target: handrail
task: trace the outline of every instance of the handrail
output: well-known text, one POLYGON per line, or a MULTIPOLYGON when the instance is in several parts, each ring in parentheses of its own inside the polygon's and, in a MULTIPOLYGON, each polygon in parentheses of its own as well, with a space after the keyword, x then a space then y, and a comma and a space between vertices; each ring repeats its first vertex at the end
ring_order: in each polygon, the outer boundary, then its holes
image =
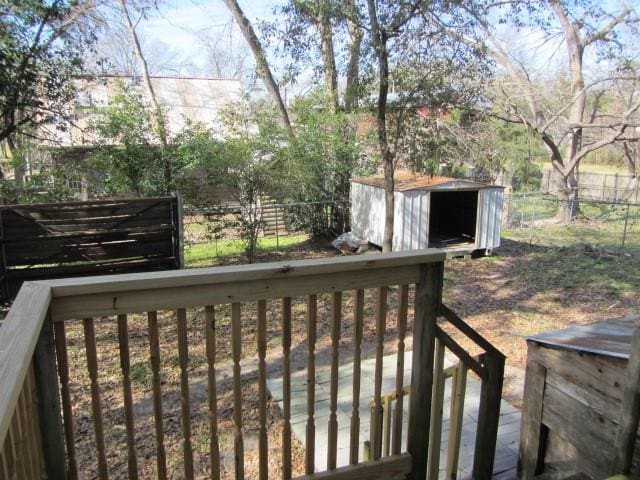
POLYGON ((112 315, 141 312, 158 309, 185 308, 206 304, 262 300, 271 298, 300 296, 308 294, 376 287, 389 282, 409 284, 419 281, 420 265, 444 261, 446 255, 436 248, 414 252, 400 252, 352 257, 342 257, 285 262, 185 270, 127 274, 34 282, 51 287, 53 298, 51 308, 52 320, 58 321, 89 316, 112 315))
POLYGON ((51 297, 51 289, 48 287, 25 282, 14 302, 0 329, 0 448, 4 443, 15 408, 26 377, 47 312, 51 297))

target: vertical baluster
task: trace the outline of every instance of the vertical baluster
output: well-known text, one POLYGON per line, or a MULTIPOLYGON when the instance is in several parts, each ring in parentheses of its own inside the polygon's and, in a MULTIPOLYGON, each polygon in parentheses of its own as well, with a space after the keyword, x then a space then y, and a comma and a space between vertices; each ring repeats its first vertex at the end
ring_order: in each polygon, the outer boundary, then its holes
MULTIPOLYGON (((42 477, 43 459, 41 452, 41 443, 39 427, 39 422, 36 401, 33 394, 35 390, 35 382, 33 376, 33 368, 31 365, 27 371, 25 382, 26 382, 26 396, 29 407, 28 412, 30 423, 30 428, 31 450, 35 453, 34 466, 35 473, 34 478, 38 478, 42 477)), ((70 480, 74 480, 74 478, 69 476, 70 480)))
POLYGON ((384 339, 386 329, 387 295, 388 291, 387 287, 380 287, 378 290, 376 323, 376 356, 374 380, 374 395, 371 439, 372 443, 372 458, 375 460, 380 458, 382 449, 382 413, 381 396, 383 365, 384 339))
POLYGON ((187 330, 186 309, 177 309, 177 315, 178 347, 181 387, 181 407, 183 434, 183 441, 184 473, 186 479, 193 479, 194 475, 193 468, 193 456, 191 440, 190 400, 189 392, 188 369, 188 343, 187 330))
POLYGON ((338 434, 337 413, 338 378, 339 356, 339 345, 341 324, 342 306, 342 292, 334 292, 333 297, 333 313, 331 323, 331 367, 330 390, 330 413, 328 425, 328 446, 327 469, 331 470, 336 468, 337 456, 337 438, 338 434))
POLYGON ((28 450, 25 446, 25 442, 27 438, 25 433, 25 420, 23 398, 23 393, 21 390, 13 414, 13 421, 15 422, 16 432, 16 438, 15 438, 19 469, 17 469, 18 477, 26 479, 31 478, 29 474, 29 465, 28 450))
POLYGON ((21 469, 21 461, 19 453, 20 451, 18 445, 18 435, 16 431, 16 417, 14 416, 11 420, 7 435, 7 440, 9 444, 9 452, 10 450, 8 468, 10 476, 8 478, 14 479, 19 477, 19 473, 21 469))
POLYGON ((444 345, 440 340, 436 339, 435 346, 434 377, 434 387, 432 391, 431 416, 431 422, 429 434, 428 462, 427 471, 427 479, 437 479, 439 471, 442 424, 443 408, 444 386, 445 382, 444 369, 444 357, 445 349, 444 345))
POLYGON ((392 411, 391 406, 392 398, 390 395, 386 395, 384 399, 383 414, 383 420, 384 418, 383 427, 383 456, 389 456, 390 452, 391 434, 391 429, 392 411))
POLYGON ((92 318, 85 318, 83 324, 87 361, 87 366, 91 385, 92 411, 97 452, 98 470, 98 475, 101 480, 108 480, 108 472, 105 453, 105 448, 101 407, 100 390, 98 382, 98 372, 96 346, 94 323, 92 318))
POLYGON ((152 374, 153 401, 155 430, 156 438, 156 454, 157 474, 159 480, 166 480, 167 476, 166 463, 166 455, 164 443, 163 422, 163 413, 160 368, 160 354, 158 324, 156 311, 151 311, 147 313, 149 333, 149 343, 152 374))
POLYGON ((313 294, 308 296, 307 313, 307 332, 308 354, 307 383, 307 413, 306 436, 306 450, 305 473, 309 475, 314 473, 315 469, 315 423, 314 419, 315 409, 315 349, 317 333, 317 295, 313 294))
POLYGON ((266 323, 266 301, 261 299, 258 303, 257 347, 259 360, 259 480, 267 480, 268 476, 268 451, 267 420, 267 395, 266 372, 266 338, 267 334, 266 323))
POLYGON ((359 415, 360 401, 361 371, 361 349, 363 326, 364 296, 364 290, 357 290, 355 296, 353 333, 354 343, 353 390, 352 410, 350 432, 350 464, 354 465, 358 463, 359 449, 359 441, 360 419, 359 415))
POLYGON ((240 364, 241 354, 241 312, 240 303, 232 303, 232 351, 234 382, 233 392, 234 396, 234 413, 233 417, 234 425, 234 446, 235 454, 234 459, 236 480, 244 480, 244 452, 242 430, 242 400, 241 377, 241 368, 240 364))
POLYGON ((123 379, 123 387, 124 407, 126 430, 128 453, 128 475, 130 479, 137 479, 137 457, 135 447, 135 437, 133 411, 133 405, 130 374, 130 366, 127 315, 120 315, 117 316, 120 363, 123 379))
POLYGON ((214 306, 205 306, 205 326, 206 352, 208 367, 208 406, 210 438, 210 460, 211 478, 216 480, 220 478, 220 462, 219 445, 217 421, 217 392, 215 367, 216 355, 215 318, 215 311, 214 306))
POLYGON ((451 406, 450 415, 447 460, 446 471, 446 479, 455 479, 457 475, 463 419, 465 394, 466 388, 467 368, 461 360, 456 369, 452 381, 451 406))
POLYGON ((399 293, 399 302, 397 324, 398 335, 397 354, 396 385, 396 399, 394 415, 393 435, 392 442, 392 454, 400 454, 401 450, 402 437, 403 405, 404 371, 404 362, 405 340, 407 325, 408 297, 409 285, 401 285, 399 293))
POLYGON ((291 326, 291 297, 284 297, 282 303, 282 318, 283 324, 282 328, 283 366, 283 415, 284 419, 282 435, 283 463, 282 475, 284 480, 291 479, 291 426, 290 422, 291 394, 290 367, 291 326))
POLYGON ((5 450, 1 444, 0 447, 0 478, 6 478, 6 479, 10 478, 6 460, 5 459, 5 450))
POLYGON ((63 423, 65 438, 68 467, 68 478, 72 480, 77 478, 77 466, 75 448, 73 421, 73 414, 69 386, 69 368, 65 327, 65 323, 61 321, 54 324, 56 351, 59 379, 61 387, 61 396, 63 412, 63 423))

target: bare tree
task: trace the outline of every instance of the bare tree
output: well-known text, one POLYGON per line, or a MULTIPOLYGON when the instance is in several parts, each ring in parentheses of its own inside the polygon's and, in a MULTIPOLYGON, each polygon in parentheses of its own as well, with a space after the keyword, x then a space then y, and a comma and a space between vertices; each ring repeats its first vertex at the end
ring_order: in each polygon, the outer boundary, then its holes
MULTIPOLYGON (((125 0, 119 0, 119 3, 128 33, 129 33, 134 51, 141 67, 143 80, 153 106, 157 133, 162 145, 164 151, 168 145, 168 137, 165 118, 160 104, 152 83, 147 61, 143 53, 136 27, 143 17, 141 13, 136 23, 133 22, 125 0)), ((163 164, 163 169, 165 185, 168 193, 171 187, 172 181, 172 169, 170 155, 164 155, 163 164)))
POLYGON ((287 110, 280 94, 279 88, 272 73, 266 58, 265 52, 251 24, 236 0, 224 0, 224 1, 234 18, 253 53, 256 64, 256 70, 258 74, 262 79, 270 95, 278 108, 282 124, 291 136, 293 136, 293 131, 287 110))
MULTIPOLYGON (((496 16, 496 3, 492 3, 479 14, 473 13, 485 35, 491 56, 504 70, 504 74, 496 89, 500 94, 496 101, 499 106, 498 116, 509 122, 522 124, 535 133, 547 150, 562 206, 559 218, 570 222, 578 212, 578 170, 580 162, 592 152, 623 139, 630 131, 634 115, 640 107, 640 98, 636 98, 624 109, 618 112, 615 119, 600 116, 600 103, 594 93, 597 87, 610 85, 615 76, 587 80, 585 72, 585 57, 589 52, 594 53, 603 47, 609 48, 606 54, 615 55, 610 47, 622 45, 618 37, 624 27, 638 23, 638 14, 625 4, 615 13, 607 12, 594 4, 571 4, 558 0, 536 4, 539 10, 528 14, 529 23, 526 28, 546 35, 544 44, 547 57, 554 38, 560 38, 565 50, 563 72, 569 82, 559 82, 560 91, 549 88, 549 83, 540 84, 532 67, 513 54, 513 43, 508 44, 496 34, 495 25, 488 19, 496 16), (602 135, 586 136, 585 130, 599 129, 602 135), (532 21, 538 15, 544 19, 539 24, 532 21)), ((522 25, 523 19, 515 14, 507 14, 506 18, 512 20, 515 25, 522 25)), ((531 6, 531 2, 514 2, 516 8, 531 6)))

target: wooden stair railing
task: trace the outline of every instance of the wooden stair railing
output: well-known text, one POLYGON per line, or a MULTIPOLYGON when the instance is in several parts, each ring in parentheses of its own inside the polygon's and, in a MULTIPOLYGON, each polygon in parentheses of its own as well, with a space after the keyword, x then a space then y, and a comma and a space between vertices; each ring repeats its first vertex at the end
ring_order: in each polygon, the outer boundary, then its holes
MULTIPOLYGON (((482 378, 493 381, 491 388, 483 386, 479 432, 487 457, 474 468, 478 478, 489 478, 492 460, 491 427, 498 414, 491 416, 501 380, 499 359, 487 347, 481 359, 466 358, 436 324, 438 312, 463 332, 468 326, 441 304, 444 253, 434 250, 267 264, 54 280, 25 284, 0 330, 0 478, 29 479, 43 471, 50 479, 75 478, 86 474, 78 470, 81 456, 100 480, 119 475, 136 479, 144 461, 160 480, 174 475, 189 479, 203 472, 210 478, 220 478, 224 467, 237 479, 244 478, 245 461, 243 383, 247 381, 241 359, 248 346, 247 332, 255 332, 257 362, 258 420, 258 479, 266 479, 273 464, 267 436, 267 364, 274 361, 280 362, 283 379, 283 407, 282 451, 279 468, 284 479, 294 477, 291 430, 293 406, 291 402, 292 352, 292 329, 302 327, 306 333, 307 378, 315 378, 316 346, 323 337, 330 350, 328 465, 314 464, 316 414, 314 410, 315 384, 308 381, 306 413, 307 447, 302 478, 387 478, 400 475, 423 480, 427 475, 434 376, 433 362, 436 338, 482 378), (376 345, 375 390, 381 407, 382 344, 389 327, 387 317, 390 298, 396 299, 398 345, 397 390, 403 391, 404 339, 409 324, 413 332, 412 373, 408 429, 394 428, 386 449, 391 456, 375 455, 369 463, 360 461, 359 397, 361 344, 365 325, 375 327, 376 345), (221 312, 229 312, 231 333, 231 382, 233 462, 222 465, 217 407, 221 394, 215 347, 221 312), (132 391, 137 391, 133 360, 144 357, 150 364, 149 402, 154 417, 150 433, 155 442, 152 457, 140 455, 138 427, 143 423, 132 403, 132 391), (347 347, 354 353, 352 417, 342 426, 338 417, 340 353, 347 347), (349 465, 338 468, 336 432, 343 426, 350 429, 349 465), (198 407, 192 399, 195 368, 201 364, 207 388, 206 404, 198 407), (267 358, 266 333, 276 331, 282 340, 277 361, 267 358), (167 448, 166 416, 181 428, 171 430, 171 439, 180 438, 180 451, 167 448), (161 380, 166 368, 172 368, 179 397, 171 395, 161 380), (353 342, 344 343, 342 327, 345 315, 353 315, 353 342), (81 413, 83 430, 93 433, 79 447, 75 423, 81 413), (109 366, 109 375, 117 374, 116 388, 106 395, 105 369, 109 366), (209 433, 208 444, 192 441, 193 433, 204 428, 209 433), (121 401, 121 416, 113 416, 113 395, 121 401), (87 392, 91 402, 74 403, 78 392, 87 392), (415 291, 413 315, 409 316, 409 290, 415 291), (108 343, 116 357, 105 358, 103 347, 108 343), (207 426, 197 424, 199 411, 205 411, 207 426), (70 352, 82 350, 81 362, 71 360, 70 352), (160 342, 176 355, 169 359, 160 342), (355 306, 352 312, 345 309, 347 300, 355 306), (320 297, 330 308, 320 310, 320 297), (407 450, 400 452, 405 434, 407 450), (322 319, 328 311, 328 329, 322 319), (121 442, 126 448, 114 449, 121 442)), ((395 401, 396 412, 402 412, 401 402, 395 401)), ((379 408, 374 415, 379 425, 379 408)), ((402 425, 400 413, 395 425, 402 425)))
MULTIPOLYGON (((474 463, 473 478, 490 478, 493 470, 493 463, 498 426, 504 364, 504 356, 448 308, 442 305, 442 315, 472 341, 485 350, 484 354, 472 356, 438 326, 433 365, 433 388, 431 402, 431 421, 429 431, 429 445, 427 469, 427 480, 439 479, 440 467, 440 451, 443 415, 443 403, 445 391, 445 381, 451 377, 451 396, 445 478, 454 480, 457 476, 466 389, 467 370, 471 368, 482 380, 482 389, 474 463), (459 359, 458 363, 444 369, 445 347, 448 347, 459 359), (484 430, 480 432, 480 423, 484 426, 484 430)), ((379 402, 374 399, 370 401, 371 414, 371 437, 362 444, 365 450, 365 459, 384 457, 400 451, 396 433, 402 430, 402 400, 411 394, 411 387, 409 385, 381 395, 379 402)))

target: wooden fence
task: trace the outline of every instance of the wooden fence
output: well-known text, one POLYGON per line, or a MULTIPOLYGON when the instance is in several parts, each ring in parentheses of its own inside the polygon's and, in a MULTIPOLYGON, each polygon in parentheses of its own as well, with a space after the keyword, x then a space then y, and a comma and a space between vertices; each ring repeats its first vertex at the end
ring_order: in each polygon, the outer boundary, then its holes
MULTIPOLYGON (((153 374, 151 393, 155 426, 154 475, 163 480, 172 474, 189 480, 198 474, 219 480, 221 472, 220 440, 223 434, 233 446, 232 465, 224 464, 238 480, 245 478, 244 417, 247 413, 241 390, 249 379, 243 377, 242 350, 246 348, 246 328, 254 332, 258 357, 257 394, 259 414, 257 478, 267 480, 275 452, 267 443, 267 331, 279 328, 281 354, 275 361, 282 363, 283 387, 282 446, 277 448, 283 479, 292 478, 291 389, 292 324, 302 305, 305 317, 307 376, 307 436, 304 479, 394 478, 407 475, 414 479, 436 478, 427 474, 430 431, 438 426, 431 417, 434 376, 434 349, 438 338, 440 356, 445 346, 483 380, 473 478, 491 478, 497 432, 504 357, 441 303, 445 255, 436 250, 421 251, 276 263, 24 283, 0 331, 0 457, 0 478, 32 478, 29 468, 44 469, 50 479, 81 477, 76 459, 78 452, 75 423, 79 421, 71 391, 80 389, 90 395, 92 416, 82 418, 84 427, 93 432, 93 441, 86 442, 98 479, 108 479, 117 464, 126 470, 119 475, 138 479, 140 458, 136 422, 142 422, 132 404, 132 352, 129 340, 144 337, 153 374), (375 430, 381 423, 383 346, 387 329, 389 295, 397 295, 398 359, 402 359, 407 328, 413 330, 412 365, 407 428, 403 431, 402 415, 396 415, 393 426, 394 446, 389 457, 377 445, 370 461, 360 461, 359 446, 360 349, 365 311, 375 315, 375 389, 372 439, 381 437, 375 430), (230 313, 233 415, 232 432, 219 432, 217 385, 220 381, 215 351, 219 311, 224 308, 230 313), (331 369, 328 424, 327 465, 314 465, 316 416, 314 411, 316 347, 324 339, 330 350, 331 369), (338 425, 336 417, 339 399, 339 355, 345 310, 346 293, 353 301, 354 354, 353 373, 353 414, 350 425, 338 425), (122 387, 123 406, 118 425, 104 421, 108 407, 104 398, 104 356, 97 353, 96 340, 113 342, 118 348, 120 377, 110 369, 110 379, 122 387), (179 396, 171 395, 160 380, 161 352, 158 342, 159 315, 176 329, 169 337, 179 378, 179 396), (197 380, 208 385, 203 408, 207 410, 208 445, 193 445, 192 417, 195 413, 190 389, 197 380), (435 324, 439 313, 486 352, 474 358, 435 324), (179 459, 168 460, 164 419, 168 410, 175 413, 182 445, 179 459), (68 329, 81 321, 83 340, 73 337, 74 350, 84 343, 86 366, 69 361, 68 329), (336 467, 338 428, 350 428, 350 466, 336 467), (117 458, 108 454, 104 438, 114 428, 127 447, 117 458), (201 357, 189 349, 189 338, 199 334, 206 339, 206 352, 201 357), (87 386, 74 385, 75 372, 86 369, 91 380, 87 386), (207 366, 204 380, 190 377, 194 364, 203 362, 207 366), (38 420, 23 424, 24 410, 38 407, 38 420), (331 298, 327 320, 319 306, 320 294, 331 298), (207 465, 193 462, 196 447, 206 451, 207 465), (409 288, 415 291, 413 315, 409 315, 409 288), (399 437, 406 438, 407 450, 401 453, 399 437), (267 312, 267 302, 278 309, 267 312), (34 378, 37 402, 31 389, 34 378), (202 315, 202 324, 191 319, 202 315)), ((403 396, 404 363, 398 360, 396 380, 398 398, 403 396)))
POLYGON ((0 206, 0 270, 1 288, 0 295, 4 302, 14 298, 23 281, 63 277, 173 269, 181 268, 180 219, 178 197, 121 200, 105 200, 67 203, 0 206))

